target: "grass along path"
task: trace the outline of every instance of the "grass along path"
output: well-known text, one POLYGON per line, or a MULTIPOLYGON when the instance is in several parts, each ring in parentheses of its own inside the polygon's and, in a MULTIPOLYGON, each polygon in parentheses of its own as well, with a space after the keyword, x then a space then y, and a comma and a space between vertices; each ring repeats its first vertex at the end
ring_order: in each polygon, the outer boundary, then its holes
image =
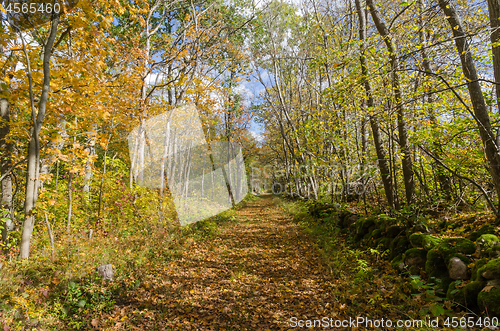
MULTIPOLYGON (((332 266, 324 263, 314 239, 305 233, 299 224, 274 204, 272 196, 264 196, 248 203, 236 212, 237 222, 223 222, 214 238, 188 241, 181 255, 171 262, 158 262, 155 270, 145 277, 140 286, 117 305, 114 311, 92 322, 99 329, 164 330, 290 330, 290 319, 294 317, 301 319, 319 319, 323 317, 342 319, 359 316, 381 316, 386 313, 394 315, 394 309, 383 304, 391 293, 388 285, 381 276, 368 283, 364 281, 355 282, 349 277, 348 270, 332 270, 332 266)), ((320 328, 326 330, 334 328, 320 328)))

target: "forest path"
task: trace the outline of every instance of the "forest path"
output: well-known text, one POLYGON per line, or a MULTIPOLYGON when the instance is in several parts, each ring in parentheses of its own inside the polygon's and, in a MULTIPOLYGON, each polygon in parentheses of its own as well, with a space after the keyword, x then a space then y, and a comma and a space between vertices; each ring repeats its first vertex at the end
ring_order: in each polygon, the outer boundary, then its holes
POLYGON ((185 251, 184 256, 171 264, 170 275, 175 288, 182 288, 177 298, 170 297, 176 308, 167 314, 170 327, 182 329, 243 330, 289 329, 291 317, 315 319, 326 316, 333 317, 335 303, 331 281, 326 278, 317 250, 312 248, 313 242, 282 210, 273 203, 272 196, 263 196, 237 211, 237 222, 226 222, 220 225, 220 232, 214 239, 193 243, 191 249, 185 251))
MULTIPOLYGON (((323 263, 313 238, 305 233, 299 224, 274 203, 272 196, 262 196, 236 211, 237 221, 228 221, 219 223, 219 232, 213 237, 200 240, 189 240, 178 257, 168 262, 157 261, 155 271, 145 276, 140 287, 124 302, 116 306, 114 320, 122 320, 112 329, 157 330, 293 330, 293 318, 299 320, 328 318, 339 319, 348 319, 349 306, 342 304, 351 288, 359 288, 351 280, 332 277, 323 263)), ((357 289, 359 297, 364 298, 366 290, 357 289)), ((314 329, 329 330, 334 328, 325 327, 314 329)), ((365 284, 376 291, 376 286, 365 284)))

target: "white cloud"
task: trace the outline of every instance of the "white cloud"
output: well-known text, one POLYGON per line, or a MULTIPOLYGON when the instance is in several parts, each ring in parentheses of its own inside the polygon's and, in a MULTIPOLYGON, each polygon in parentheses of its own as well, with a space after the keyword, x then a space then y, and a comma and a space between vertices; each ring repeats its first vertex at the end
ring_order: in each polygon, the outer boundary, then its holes
POLYGON ((260 143, 262 143, 264 141, 264 137, 262 136, 263 135, 254 131, 250 131, 251 134, 253 138, 259 142, 260 143))
POLYGON ((254 93, 248 88, 246 83, 243 83, 234 88, 234 92, 238 94, 242 97, 243 105, 246 108, 250 107, 252 102, 255 97, 254 93))

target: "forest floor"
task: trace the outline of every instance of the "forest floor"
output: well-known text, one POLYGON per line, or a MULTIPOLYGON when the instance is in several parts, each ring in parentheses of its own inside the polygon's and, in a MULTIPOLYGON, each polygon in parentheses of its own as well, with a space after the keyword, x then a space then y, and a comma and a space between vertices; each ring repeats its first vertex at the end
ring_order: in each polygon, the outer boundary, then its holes
MULTIPOLYGON (((117 301, 116 308, 108 313, 92 317, 92 325, 97 329, 148 330, 288 330, 298 326, 300 321, 324 319, 330 321, 355 319, 359 316, 374 319, 410 319, 410 315, 414 316, 397 288, 399 278, 392 272, 388 263, 374 255, 370 261, 356 252, 340 247, 335 256, 330 255, 330 261, 325 261, 324 251, 313 234, 279 207, 272 196, 263 196, 248 202, 236 211, 236 220, 220 223, 218 232, 211 238, 191 238, 184 243, 185 247, 177 257, 169 262, 158 262, 152 271, 143 277, 140 286, 117 301)), ((340 329, 324 324, 315 329, 327 330, 340 329)))

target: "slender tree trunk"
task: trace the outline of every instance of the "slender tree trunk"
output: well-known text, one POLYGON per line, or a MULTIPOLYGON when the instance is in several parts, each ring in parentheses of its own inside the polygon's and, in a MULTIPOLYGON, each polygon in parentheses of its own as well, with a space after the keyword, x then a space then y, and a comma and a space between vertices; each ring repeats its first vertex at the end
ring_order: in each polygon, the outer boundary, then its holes
POLYGON ((98 212, 98 220, 100 220, 100 216, 102 203, 103 185, 106 173, 107 165, 107 156, 108 148, 106 147, 104 154, 104 158, 103 163, 104 161, 103 171, 101 179, 99 193, 98 212))
POLYGON ((202 170, 201 185, 201 198, 205 197, 204 196, 204 186, 205 176, 205 172, 206 160, 204 156, 203 158, 203 166, 202 170))
MULTIPOLYGON (((68 234, 70 232, 72 215, 73 199, 73 190, 72 186, 73 176, 72 168, 74 164, 75 160, 75 155, 73 154, 69 168, 68 181, 68 204, 67 225, 67 230, 68 234)), ((78 118, 76 116, 75 118, 75 129, 77 126, 77 122, 78 118)), ((76 142, 76 138, 74 135, 73 140, 74 145, 76 142)))
POLYGON ((500 112, 500 45, 497 44, 500 42, 500 0, 488 0, 488 4, 490 20, 492 49, 493 59, 494 75, 496 84, 495 87, 497 100, 498 112, 500 112))
POLYGON ((168 179, 170 189, 172 190, 176 184, 175 177, 175 173, 179 157, 180 157, 178 150, 178 141, 176 132, 174 131, 173 139, 172 140, 172 144, 173 156, 170 169, 170 175, 168 179))
POLYGON ((496 143, 494 134, 492 130, 490 118, 479 81, 474 61, 472 57, 469 45, 459 17, 455 8, 452 4, 450 0, 439 0, 439 4, 446 16, 446 18, 453 32, 455 39, 456 47, 461 60, 463 73, 466 79, 469 92, 474 112, 474 116, 477 123, 482 141, 484 146, 486 157, 488 161, 489 169, 497 195, 497 199, 500 199, 500 154, 496 143))
MULTIPOLYGON (((425 33, 422 15, 423 9, 423 4, 422 0, 418 0, 420 15, 419 19, 420 27, 420 41, 423 47, 421 47, 422 61, 422 65, 429 78, 432 77, 432 70, 426 46, 427 46, 427 38, 425 33)), ((435 166, 437 170, 437 178, 446 200, 450 201, 452 196, 450 178, 439 164, 435 162, 435 166)), ((429 106, 429 119, 434 130, 438 128, 436 115, 433 106, 433 99, 431 93, 426 93, 427 100, 426 101, 429 106)), ((439 141, 439 136, 435 132, 433 135, 433 152, 437 157, 441 158, 443 154, 442 147, 439 141)), ((423 177, 425 175, 424 170, 422 166, 423 177)))
POLYGON ((368 6, 376 27, 385 42, 389 55, 391 66, 393 91, 395 97, 397 116, 399 139, 399 144, 402 154, 402 165, 407 204, 410 204, 414 202, 415 194, 413 170, 413 164, 410 150, 408 142, 408 136, 406 124, 404 117, 404 108, 402 102, 402 94, 400 84, 400 80, 398 72, 399 68, 399 62, 396 48, 389 31, 382 20, 381 15, 375 5, 373 0, 365 0, 368 6))
POLYGON ((29 259, 31 236, 35 222, 35 216, 34 211, 38 195, 38 183, 40 155, 39 136, 44 119, 47 105, 51 79, 50 72, 50 60, 59 22, 59 14, 54 14, 51 27, 47 40, 43 49, 43 79, 42 90, 38 107, 38 112, 37 114, 34 106, 33 85, 29 57, 26 51, 23 37, 20 35, 23 42, 23 46, 27 63, 29 86, 30 102, 31 106, 33 126, 31 130, 31 137, 28 150, 26 181, 26 197, 24 206, 25 220, 24 222, 20 248, 20 258, 25 259, 29 259))
POLYGON ((185 180, 184 184, 185 186, 185 201, 187 204, 187 200, 189 196, 189 190, 190 174, 192 166, 192 152, 193 144, 191 141, 191 144, 188 150, 188 152, 186 164, 186 168, 185 175, 186 173, 185 180))
MULTIPOLYGON (((1 205, 3 209, 1 216, 6 221, 0 223, 2 233, 1 240, 3 247, 4 253, 8 254, 8 232, 13 230, 14 223, 12 222, 13 208, 12 202, 13 200, 12 179, 10 175, 8 175, 2 180, 1 184, 2 192, 1 205)), ((0 150, 2 154, 1 156, 0 165, 1 175, 5 174, 9 171, 12 164, 11 151, 12 153, 12 144, 7 142, 6 138, 10 132, 10 122, 9 103, 7 99, 0 99, 0 115, 4 123, 0 129, 0 150)))
POLYGON ((56 173, 55 180, 54 197, 55 202, 54 204, 54 208, 56 208, 58 196, 58 188, 59 170, 59 160, 57 160, 56 163, 56 173))
POLYGON ((47 215, 48 214, 44 213, 45 219, 46 224, 49 237, 51 248, 51 253, 52 259, 54 256, 54 241, 51 227, 47 217, 47 215))
POLYGON ((84 183, 83 192, 89 193, 92 179, 93 175, 93 167, 94 163, 93 161, 93 157, 95 154, 95 140, 96 128, 94 125, 92 133, 87 137, 87 145, 88 159, 85 164, 84 183))
MULTIPOLYGON (((242 186, 242 168, 244 165, 243 161, 239 162, 242 160, 238 157, 235 158, 236 168, 236 199, 239 203, 243 197, 242 186)), ((239 155, 239 148, 239 146, 237 150, 238 152, 234 154, 239 155)))
POLYGON ((359 35, 361 43, 361 51, 360 60, 362 73, 362 77, 367 97, 368 114, 378 160, 378 164, 385 193, 389 206, 393 208, 395 207, 394 202, 394 194, 391 175, 388 162, 385 151, 383 147, 378 118, 374 113, 374 107, 375 107, 370 83, 368 79, 368 73, 367 62, 365 53, 366 27, 366 12, 362 7, 360 1, 362 0, 355 0, 356 7, 359 19, 359 35))
POLYGON ((144 180, 145 162, 145 153, 147 141, 146 140, 146 133, 145 120, 141 118, 141 128, 139 137, 138 158, 138 166, 140 170, 138 174, 138 176, 137 181, 142 184, 144 180))
MULTIPOLYGON (((367 150, 367 130, 366 126, 367 122, 367 118, 365 114, 362 115, 361 124, 361 133, 360 131, 361 137, 361 172, 363 176, 365 171, 366 166, 367 150)), ((365 106, 364 101, 362 107, 365 108, 365 106)))
POLYGON ((73 198, 72 191, 72 184, 73 174, 70 169, 68 180, 68 205, 67 224, 67 232, 70 232, 72 215, 73 198))
MULTIPOLYGON (((160 169, 160 193, 162 197, 165 186, 165 165, 167 158, 169 154, 170 134, 170 114, 167 120, 165 133, 164 144, 164 152, 161 160, 160 169)), ((174 111, 175 110, 171 110, 171 114, 174 111)))

